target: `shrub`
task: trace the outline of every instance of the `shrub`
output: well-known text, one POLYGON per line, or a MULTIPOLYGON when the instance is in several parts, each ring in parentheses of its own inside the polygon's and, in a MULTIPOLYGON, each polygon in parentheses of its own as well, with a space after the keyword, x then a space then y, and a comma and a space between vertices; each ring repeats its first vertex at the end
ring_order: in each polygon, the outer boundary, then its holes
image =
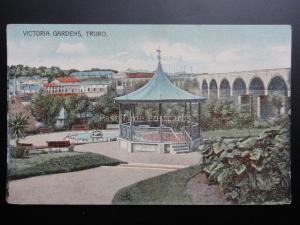
POLYGON ((270 201, 290 201, 290 151, 289 130, 285 127, 277 128, 268 129, 261 133, 259 137, 244 138, 226 141, 221 139, 206 143, 201 149, 203 156, 203 162, 201 165, 210 182, 220 184, 224 191, 226 198, 233 203, 238 204, 247 204, 252 203, 261 204, 270 201))
POLYGON ((105 117, 97 116, 99 115, 95 116, 88 120, 87 127, 89 130, 98 129, 104 129, 106 128, 106 124, 108 123, 107 119, 105 117))
POLYGON ((28 155, 28 151, 27 147, 23 146, 10 146, 10 154, 12 158, 23 158, 28 155))
POLYGON ((269 120, 257 119, 259 120, 255 120, 253 124, 253 127, 256 128, 268 128, 272 126, 271 122, 269 120))

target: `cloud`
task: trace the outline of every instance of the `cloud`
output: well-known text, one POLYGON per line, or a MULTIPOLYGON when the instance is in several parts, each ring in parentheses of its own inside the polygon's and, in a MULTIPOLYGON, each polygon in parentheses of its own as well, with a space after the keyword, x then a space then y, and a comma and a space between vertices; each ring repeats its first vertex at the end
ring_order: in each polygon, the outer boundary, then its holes
POLYGON ((287 44, 284 44, 280 45, 274 45, 270 47, 270 50, 273 51, 281 53, 290 53, 291 51, 291 45, 287 44))
POLYGON ((72 43, 61 42, 56 50, 56 53, 65 54, 75 54, 87 52, 87 47, 82 42, 71 44, 72 43))
POLYGON ((157 53, 156 54, 156 50, 159 46, 162 51, 162 57, 166 59, 167 60, 178 61, 176 60, 190 61, 197 62, 195 61, 207 63, 212 61, 214 59, 213 58, 212 54, 205 52, 198 48, 194 46, 189 45, 185 43, 177 42, 173 43, 165 42, 160 42, 146 41, 141 44, 141 48, 144 53, 148 56, 155 57, 157 53))
POLYGON ((119 52, 110 56, 109 57, 110 60, 120 58, 129 54, 128 52, 124 51, 123 52, 119 52))
POLYGON ((243 49, 238 49, 230 48, 232 49, 227 49, 223 51, 222 51, 216 55, 215 59, 217 60, 215 61, 226 62, 232 62, 242 60, 246 58, 247 58, 247 54, 245 50, 243 49))

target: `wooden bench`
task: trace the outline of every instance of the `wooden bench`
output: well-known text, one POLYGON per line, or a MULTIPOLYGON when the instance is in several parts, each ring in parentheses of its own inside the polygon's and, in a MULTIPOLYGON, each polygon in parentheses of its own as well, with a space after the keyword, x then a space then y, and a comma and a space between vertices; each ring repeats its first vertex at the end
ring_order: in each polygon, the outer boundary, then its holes
POLYGON ((48 128, 41 128, 39 129, 40 133, 44 133, 42 134, 46 133, 49 133, 50 131, 50 129, 48 128))
POLYGON ((18 146, 27 147, 33 147, 33 144, 31 143, 17 143, 18 146))
POLYGON ((74 146, 69 142, 71 141, 47 141, 47 144, 50 151, 52 151, 52 148, 68 148, 68 151, 74 151, 72 150, 74 146))
POLYGON ((86 129, 85 125, 81 124, 76 124, 78 125, 72 125, 72 130, 86 130, 86 129))

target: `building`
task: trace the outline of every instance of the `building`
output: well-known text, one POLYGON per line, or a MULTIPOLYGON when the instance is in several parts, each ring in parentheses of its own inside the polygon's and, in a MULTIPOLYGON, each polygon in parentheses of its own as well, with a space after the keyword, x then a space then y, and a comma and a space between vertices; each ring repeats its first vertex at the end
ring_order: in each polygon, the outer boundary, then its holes
POLYGON ((48 82, 48 79, 47 78, 43 78, 38 75, 33 75, 35 76, 21 76, 17 78, 11 79, 9 79, 9 94, 12 95, 24 96, 25 95, 31 95, 39 92, 43 85, 48 82))
POLYGON ((155 72, 143 71, 138 70, 140 71, 128 69, 126 71, 118 73, 114 75, 114 79, 116 80, 116 86, 117 92, 119 95, 128 93, 133 91, 138 87, 142 86, 144 84, 152 78, 155 72))
POLYGON ((112 75, 118 72, 116 70, 106 69, 98 69, 100 70, 83 71, 79 71, 71 73, 70 75, 75 77, 79 79, 83 79, 98 78, 110 78, 110 79, 114 76, 112 75))
POLYGON ((51 94, 60 96, 81 95, 86 95, 91 98, 103 96, 107 92, 109 85, 111 85, 112 81, 103 80, 95 79, 91 79, 79 80, 78 78, 70 76, 71 77, 63 77, 57 78, 53 81, 51 83, 45 84, 44 83, 44 88, 51 94))
POLYGON ((44 84, 44 87, 48 93, 55 95, 61 96, 72 95, 76 95, 80 94, 80 80, 75 77, 70 76, 68 77, 61 77, 57 78, 50 83, 44 84))
POLYGON ((58 117, 57 117, 55 126, 58 128, 61 128, 65 126, 65 122, 67 118, 67 116, 66 111, 64 107, 61 107, 58 117))
POLYGON ((181 153, 185 153, 197 149, 202 140, 201 134, 200 119, 201 105, 205 98, 203 97, 194 95, 175 86, 169 79, 166 73, 163 71, 160 59, 160 50, 158 50, 158 65, 154 75, 148 83, 144 86, 131 93, 121 96, 115 98, 116 103, 119 105, 119 120, 120 132, 118 140, 120 148, 127 150, 129 152, 152 152, 165 153, 169 152, 174 154, 181 153), (165 118, 163 114, 163 108, 165 105, 170 103, 175 104, 184 104, 184 112, 183 121, 174 120, 165 118), (146 105, 145 104, 158 104, 158 119, 150 119, 136 120, 138 113, 136 106, 146 105), (124 111, 129 109, 130 118, 129 122, 121 121, 124 116, 124 111), (193 116, 192 106, 197 107, 197 117, 193 116))
POLYGON ((38 93, 42 87, 41 86, 40 84, 34 84, 22 83, 24 84, 20 84, 18 92, 19 95, 34 94, 38 93))
POLYGON ((90 98, 99 97, 107 93, 107 91, 109 86, 113 82, 109 81, 93 80, 85 80, 80 82, 80 93, 87 95, 90 98))

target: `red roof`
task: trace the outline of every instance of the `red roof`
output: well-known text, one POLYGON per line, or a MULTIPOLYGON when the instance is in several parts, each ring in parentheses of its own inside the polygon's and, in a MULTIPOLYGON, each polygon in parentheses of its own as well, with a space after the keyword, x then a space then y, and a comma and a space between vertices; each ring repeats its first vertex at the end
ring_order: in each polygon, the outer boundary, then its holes
POLYGON ((55 79, 62 83, 70 83, 79 82, 80 80, 74 77, 71 76, 67 77, 59 77, 55 79))
POLYGON ((144 72, 136 72, 132 73, 127 73, 127 77, 130 78, 151 78, 153 77, 153 73, 149 72, 150 73, 144 72))
POLYGON ((46 83, 45 82, 44 87, 48 87, 55 86, 55 84, 51 83, 46 83))

